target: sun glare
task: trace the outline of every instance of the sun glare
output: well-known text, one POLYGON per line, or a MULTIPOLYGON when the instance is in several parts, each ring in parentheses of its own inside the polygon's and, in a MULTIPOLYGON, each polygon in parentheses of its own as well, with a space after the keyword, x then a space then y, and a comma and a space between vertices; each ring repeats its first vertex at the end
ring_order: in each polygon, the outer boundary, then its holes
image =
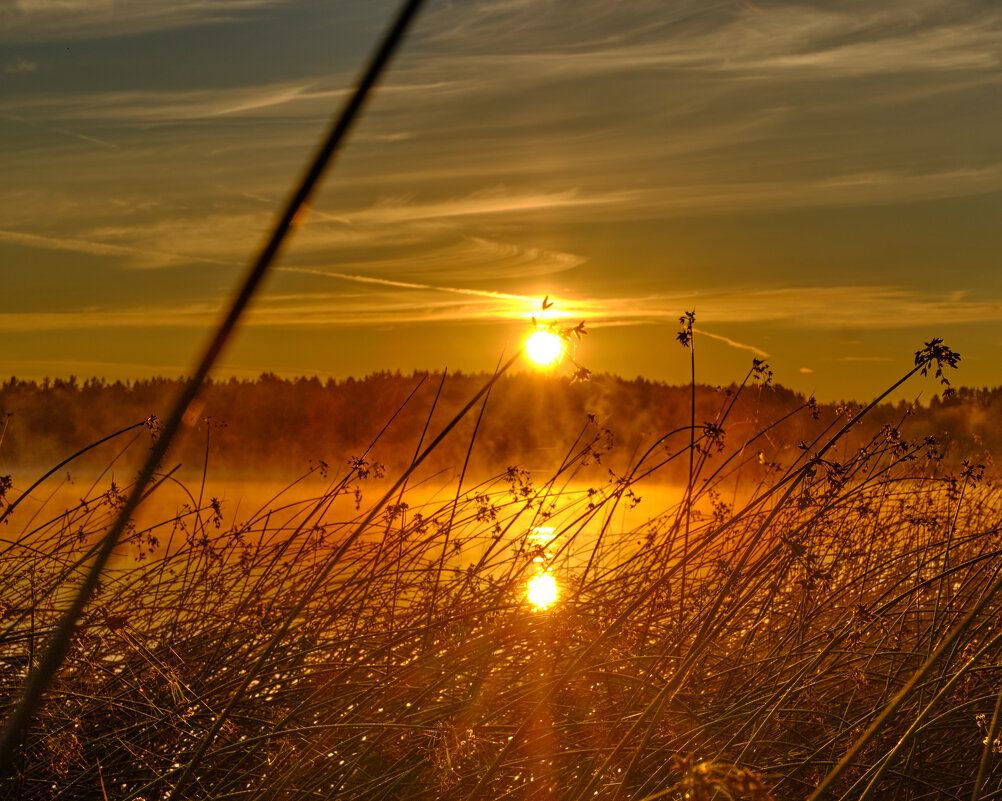
POLYGON ((547 544, 554 538, 555 532, 555 528, 550 526, 537 526, 532 529, 529 535, 531 539, 535 540, 538 544, 547 544))
POLYGON ((538 365, 548 367, 557 364, 564 354, 565 346, 564 340, 556 334, 544 328, 539 328, 526 340, 526 351, 530 359, 538 365))
POLYGON ((543 610, 556 601, 557 597, 557 586, 554 577, 548 573, 543 573, 535 576, 529 581, 527 595, 529 602, 539 610, 543 610))

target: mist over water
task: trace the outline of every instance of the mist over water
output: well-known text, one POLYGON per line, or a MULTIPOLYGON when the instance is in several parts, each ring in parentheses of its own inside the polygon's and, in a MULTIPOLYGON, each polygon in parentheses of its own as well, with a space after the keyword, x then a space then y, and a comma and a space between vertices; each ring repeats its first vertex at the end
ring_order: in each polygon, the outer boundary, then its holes
MULTIPOLYGON (((539 529, 550 531, 549 549, 576 553, 593 545, 599 531, 623 553, 642 545, 645 530, 654 519, 662 521, 677 513, 685 492, 684 486, 653 483, 633 487, 634 495, 615 500, 615 486, 574 482, 540 491, 531 507, 513 497, 505 485, 496 481, 466 487, 457 495, 458 483, 440 475, 409 485, 389 499, 377 525, 363 535, 362 542, 377 542, 387 526, 413 521, 415 514, 439 521, 448 518, 452 524, 451 541, 464 544, 450 553, 451 562, 477 557, 502 527, 504 543, 516 546, 539 529), (490 519, 469 510, 484 509, 492 508, 490 519)), ((247 479, 231 478, 183 481, 168 478, 141 505, 133 519, 136 530, 152 532, 159 544, 146 555, 155 555, 184 545, 186 532, 196 526, 196 521, 208 521, 208 529, 220 534, 243 529, 262 544, 273 544, 294 535, 301 526, 322 527, 333 533, 332 543, 352 529, 392 485, 385 479, 355 482, 331 498, 332 480, 313 472, 294 483, 275 478, 247 479)), ((88 537, 94 538, 113 523, 115 506, 109 499, 121 494, 123 485, 112 477, 83 473, 65 475, 62 481, 39 488, 26 497, 11 514, 1 538, 8 542, 51 534, 54 522, 76 510, 101 509, 88 537)), ((123 543, 118 548, 118 558, 131 560, 138 549, 123 543)), ((703 499, 696 503, 697 515, 709 511, 709 501, 703 499)))

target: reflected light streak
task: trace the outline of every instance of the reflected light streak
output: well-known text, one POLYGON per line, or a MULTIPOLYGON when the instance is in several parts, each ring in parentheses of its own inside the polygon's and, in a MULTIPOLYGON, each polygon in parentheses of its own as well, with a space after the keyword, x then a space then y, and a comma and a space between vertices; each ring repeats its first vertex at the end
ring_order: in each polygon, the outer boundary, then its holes
POLYGON ((555 532, 555 528, 551 526, 538 526, 532 528, 529 535, 530 538, 540 544, 547 544, 554 538, 555 532))

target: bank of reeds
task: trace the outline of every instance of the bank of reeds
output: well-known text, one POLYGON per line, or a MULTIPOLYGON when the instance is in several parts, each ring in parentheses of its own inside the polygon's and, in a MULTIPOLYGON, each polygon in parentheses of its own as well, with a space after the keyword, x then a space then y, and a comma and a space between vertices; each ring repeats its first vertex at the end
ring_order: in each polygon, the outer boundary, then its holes
MULTIPOLYGON (((907 427, 889 428, 857 450, 841 447, 854 418, 849 411, 789 464, 771 466, 771 480, 742 487, 741 464, 757 456, 756 442, 727 443, 728 399, 715 420, 665 435, 635 457, 631 471, 584 489, 574 475, 608 446, 600 426, 587 420, 560 468, 547 478, 508 467, 490 481, 450 488, 440 501, 406 483, 373 507, 375 466, 367 456, 347 460, 315 498, 275 499, 241 521, 229 520, 205 487, 195 487, 177 515, 131 528, 74 636, 68 659, 23 736, 14 771, 0 786, 9 798, 565 798, 847 798, 993 798, 1001 791, 999 728, 1002 553, 999 493, 978 465, 943 473, 932 441, 909 442, 907 427), (692 456, 692 484, 674 507, 650 510, 645 524, 622 530, 619 510, 637 504, 661 468, 692 456), (528 580, 544 570, 556 578, 560 597, 544 609, 525 596, 528 580)), ((10 703, 54 626, 125 491, 99 482, 74 508, 5 525, 0 553, 0 693, 10 703)), ((925 349, 916 368, 933 366, 950 352, 925 349)), ((5 499, 16 501, 20 477, 5 499)))

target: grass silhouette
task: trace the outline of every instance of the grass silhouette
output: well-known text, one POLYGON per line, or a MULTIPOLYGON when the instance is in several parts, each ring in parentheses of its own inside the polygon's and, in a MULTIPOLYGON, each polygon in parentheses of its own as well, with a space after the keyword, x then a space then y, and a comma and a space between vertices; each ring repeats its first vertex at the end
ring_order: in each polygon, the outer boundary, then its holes
MULTIPOLYGON (((0 755, 6 764, 0 792, 5 798, 476 799, 609 799, 992 798, 1000 795, 999 591, 1002 581, 999 493, 977 464, 945 474, 931 440, 910 441, 901 427, 888 427, 858 448, 847 445, 854 426, 917 372, 943 380, 960 358, 935 339, 916 354, 915 367, 866 408, 845 414, 764 481, 740 487, 740 469, 779 420, 733 447, 724 438, 738 394, 768 374, 759 361, 712 420, 697 423, 694 349, 689 426, 661 433, 625 473, 581 492, 574 481, 606 445, 602 427, 588 421, 555 472, 540 482, 515 465, 467 487, 467 468, 492 387, 521 354, 510 358, 443 427, 426 420, 409 466, 365 505, 362 488, 380 472, 367 453, 345 459, 319 494, 307 500, 276 497, 247 519, 227 525, 219 501, 183 486, 164 464, 173 439, 214 362, 421 3, 407 2, 291 198, 154 442, 145 466, 126 487, 98 480, 75 505, 50 517, 39 511, 16 529, 14 511, 69 462, 144 425, 136 420, 63 461, 22 492, 10 477, 0 477, 0 520, 6 528, 0 553, 0 694, 9 706, 0 755), (419 492, 422 464, 475 408, 479 414, 456 485, 444 502, 419 492), (638 503, 643 488, 677 460, 689 464, 682 499, 631 530, 615 526, 617 510, 638 503), (133 514, 144 499, 169 485, 181 486, 188 502, 160 521, 138 523, 133 514), (546 608, 527 599, 528 582, 545 569, 560 593, 546 608)), ((694 316, 687 312, 678 341, 692 349, 694 316)))
MULTIPOLYGON (((583 491, 574 478, 604 448, 601 428, 589 420, 556 471, 542 482, 514 466, 438 500, 421 491, 420 461, 473 409, 489 416, 489 381, 448 424, 419 433, 413 466, 366 505, 377 471, 367 454, 346 460, 313 499, 274 499, 240 523, 227 524, 220 506, 199 486, 174 516, 130 529, 73 639, 66 662, 18 746, 15 774, 2 785, 8 797, 226 798, 792 798, 993 798, 999 781, 998 596, 1002 567, 999 493, 977 465, 944 472, 931 440, 910 441, 904 428, 888 428, 858 448, 846 448, 847 435, 877 402, 832 425, 795 460, 740 492, 737 507, 719 500, 755 443, 724 444, 732 395, 712 423, 666 433, 621 476, 583 491), (633 504, 666 466, 692 456, 692 480, 677 502, 629 531, 616 528, 616 509, 633 504), (543 568, 556 579, 560 597, 543 610, 527 602, 528 581, 543 568)), ((7 537, 0 559, 0 689, 12 698, 129 487, 94 488, 77 506, 7 537)), ((935 341, 918 354, 911 375, 955 363, 956 356, 935 341)))

